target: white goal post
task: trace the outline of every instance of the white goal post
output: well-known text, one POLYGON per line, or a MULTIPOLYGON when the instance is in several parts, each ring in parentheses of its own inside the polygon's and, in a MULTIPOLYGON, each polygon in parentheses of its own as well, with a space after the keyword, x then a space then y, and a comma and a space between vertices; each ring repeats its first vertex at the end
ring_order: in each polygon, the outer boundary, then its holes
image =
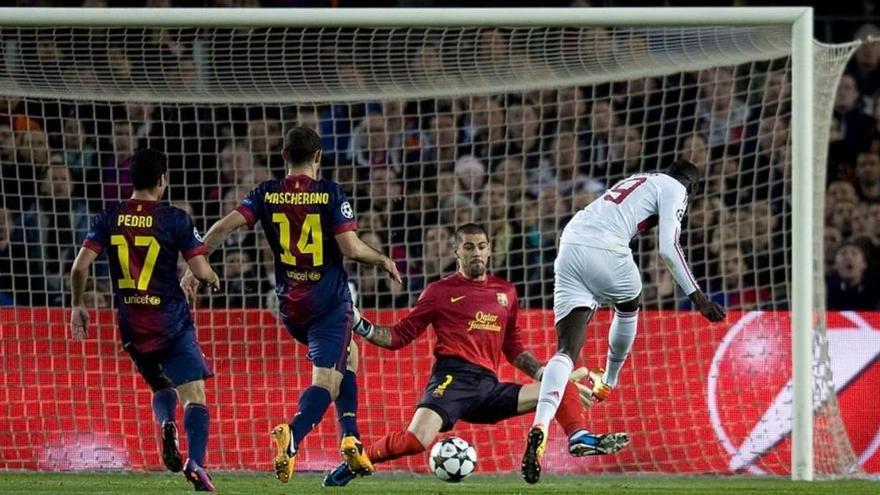
MULTIPOLYGON (((10 27, 31 28, 62 26, 69 27, 139 27, 170 28, 195 26, 209 28, 254 27, 416 28, 469 27, 569 27, 573 28, 623 26, 638 28, 661 28, 707 26, 737 27, 790 26, 791 122, 792 180, 790 294, 793 368, 792 441, 791 476, 793 480, 812 480, 814 475, 813 450, 813 359, 815 308, 816 274, 823 267, 814 261, 816 209, 823 206, 814 204, 817 183, 814 167, 818 157, 824 158, 825 149, 814 149, 814 65, 813 8, 600 8, 448 9, 210 9, 138 9, 0 8, 0 24, 10 27)), ((425 95, 442 95, 442 90, 430 88, 425 95)), ((361 93, 343 95, 346 100, 360 98, 361 93)), ((534 84, 526 81, 519 89, 532 89, 534 84)), ((122 87, 118 95, 106 95, 111 99, 124 96, 122 87)), ((379 99, 389 96, 384 93, 376 95, 379 99)), ((196 93, 192 99, 196 101, 201 97, 196 93)), ((4 85, 0 73, 0 90, 4 85)))

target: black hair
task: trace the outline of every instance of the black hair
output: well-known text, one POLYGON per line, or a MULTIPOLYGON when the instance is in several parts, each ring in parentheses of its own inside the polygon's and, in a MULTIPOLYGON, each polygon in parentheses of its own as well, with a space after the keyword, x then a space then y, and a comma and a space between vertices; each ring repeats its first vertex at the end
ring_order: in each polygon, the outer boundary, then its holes
POLYGON ((699 175, 699 171, 695 164, 687 160, 677 160, 671 164, 666 172, 666 174, 676 179, 687 187, 698 183, 700 178, 699 175))
POLYGON ((462 241, 462 236, 466 235, 483 234, 488 241, 489 237, 488 233, 483 226, 473 223, 467 223, 456 229, 453 235, 453 241, 456 246, 462 241))
POLYGON ((156 187, 159 183, 161 176, 167 172, 167 160, 165 155, 158 151, 151 149, 143 149, 135 152, 130 163, 130 172, 132 184, 135 190, 148 190, 156 187))
POLYGON ((284 143, 284 148, 287 153, 287 160, 290 165, 298 166, 304 164, 313 157, 315 153, 321 149, 321 142, 320 138, 316 132, 310 128, 302 126, 295 126, 286 133, 284 143))

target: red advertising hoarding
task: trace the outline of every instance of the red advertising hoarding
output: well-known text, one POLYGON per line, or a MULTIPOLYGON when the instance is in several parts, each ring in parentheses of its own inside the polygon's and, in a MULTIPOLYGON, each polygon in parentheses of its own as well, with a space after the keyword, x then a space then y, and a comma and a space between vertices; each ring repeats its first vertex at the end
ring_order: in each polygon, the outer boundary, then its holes
MULTIPOLYGON (((635 347, 611 399, 592 408, 587 420, 594 431, 628 431, 633 443, 616 456, 575 459, 567 456, 562 431, 554 425, 544 468, 551 472, 787 473, 790 460, 790 334, 788 313, 733 313, 724 324, 711 325, 694 313, 643 311, 635 347)), ((0 469, 92 470, 97 469, 161 470, 157 427, 152 420, 149 390, 118 345, 111 311, 92 314, 92 328, 87 343, 69 341, 66 311, 58 309, 1 309, 0 314, 0 469)), ((312 372, 303 347, 293 342, 268 311, 198 311, 198 337, 217 376, 208 381, 211 433, 207 463, 214 469, 271 471, 270 429, 277 423, 291 419, 299 391, 310 384, 312 372)), ((880 384, 880 313, 829 313, 827 337, 832 358, 831 373, 843 423, 859 462, 868 472, 880 472, 880 408, 876 407, 880 384)), ((359 424, 366 443, 387 431, 406 428, 433 364, 430 332, 409 347, 394 353, 362 343, 359 424)), ((460 424, 450 435, 462 436, 477 448, 481 473, 517 471, 525 434, 532 414, 491 427, 460 424)), ((326 470, 339 462, 335 415, 332 410, 306 440, 297 463, 298 470, 326 470)), ((551 312, 520 311, 527 347, 543 360, 550 356, 555 339, 551 312)), ((603 364, 610 313, 602 311, 591 325, 581 363, 593 366, 603 364)), ((382 466, 386 470, 427 471, 424 455, 382 466)), ((817 448, 817 468, 829 467, 839 453, 833 438, 827 438, 828 448, 817 448)), ((365 312, 377 322, 390 323, 406 312, 365 312)), ((525 382, 529 379, 506 364, 500 372, 502 379, 525 382)), ((817 411, 826 411, 831 397, 817 393, 817 411)))

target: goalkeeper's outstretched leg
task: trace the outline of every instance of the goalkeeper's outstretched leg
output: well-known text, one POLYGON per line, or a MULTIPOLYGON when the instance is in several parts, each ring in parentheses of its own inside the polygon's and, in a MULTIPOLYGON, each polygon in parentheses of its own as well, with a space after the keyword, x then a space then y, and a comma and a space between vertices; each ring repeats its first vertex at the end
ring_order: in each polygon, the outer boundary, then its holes
MULTIPOLYGON (((408 430, 395 432, 386 435, 366 449, 365 453, 371 465, 403 457, 418 454, 426 450, 426 446, 431 444, 441 430, 442 420, 436 412, 423 408, 419 408, 414 415, 408 430)), ((361 474, 352 468, 346 460, 325 476, 323 483, 324 487, 344 486, 361 474)))
MULTIPOLYGON (((478 424, 492 424, 533 411, 538 399, 538 383, 522 384, 502 382, 483 368, 458 359, 447 358, 438 362, 420 403, 407 430, 390 433, 368 447, 366 451, 371 462, 375 464, 422 453, 432 445, 439 433, 451 430, 459 419, 466 422, 478 424)), ((591 388, 584 386, 580 388, 572 381, 566 385, 557 420, 571 438, 586 432, 584 418, 585 407, 591 406, 593 402, 591 388)), ((343 486, 358 476, 346 463, 342 463, 324 478, 324 487, 343 486)), ((586 370, 578 370, 580 378, 586 375, 586 370)))

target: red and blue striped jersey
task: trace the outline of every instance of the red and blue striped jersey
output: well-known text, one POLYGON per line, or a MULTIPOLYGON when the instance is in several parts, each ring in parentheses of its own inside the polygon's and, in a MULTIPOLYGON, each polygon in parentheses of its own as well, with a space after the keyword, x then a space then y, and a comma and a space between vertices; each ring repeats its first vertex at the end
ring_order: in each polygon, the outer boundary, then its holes
POLYGON ((112 206, 97 214, 82 246, 100 254, 106 250, 109 261, 120 332, 123 346, 132 345, 138 352, 147 352, 163 348, 171 340, 192 325, 188 304, 180 287, 177 275, 178 252, 187 258, 208 253, 189 215, 182 210, 161 202, 130 199, 112 206))
POLYGON ((246 196, 236 210, 246 218, 249 226, 261 221, 269 245, 274 253, 275 263, 276 293, 280 300, 281 316, 287 324, 307 325, 328 311, 351 299, 347 275, 343 266, 343 257, 334 235, 357 229, 353 208, 339 184, 324 179, 316 180, 304 175, 298 175, 264 182, 246 196))

